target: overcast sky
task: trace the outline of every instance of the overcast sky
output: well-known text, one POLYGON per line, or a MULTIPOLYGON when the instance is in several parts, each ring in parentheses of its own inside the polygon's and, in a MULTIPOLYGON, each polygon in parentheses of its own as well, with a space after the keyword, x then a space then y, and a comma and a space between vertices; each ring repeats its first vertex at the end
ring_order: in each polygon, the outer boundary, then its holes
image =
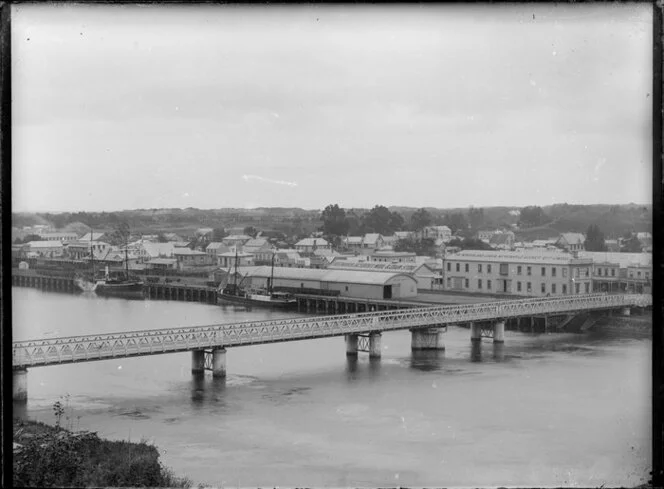
POLYGON ((652 6, 648 4, 597 4, 588 5, 295 7, 27 5, 13 6, 12 29, 13 124, 13 205, 15 211, 63 211, 174 207, 208 208, 278 206, 318 209, 334 202, 345 208, 384 205, 450 207, 568 203, 651 203, 652 178, 652 6))

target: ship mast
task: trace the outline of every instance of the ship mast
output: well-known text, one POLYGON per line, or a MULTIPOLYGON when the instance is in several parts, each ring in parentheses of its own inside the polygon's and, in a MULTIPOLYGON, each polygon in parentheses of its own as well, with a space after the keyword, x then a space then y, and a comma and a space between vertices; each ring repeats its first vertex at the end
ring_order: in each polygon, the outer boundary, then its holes
POLYGON ((271 296, 273 290, 274 278, 274 269, 275 257, 276 253, 272 252, 272 256, 271 267, 272 265, 271 272, 271 277, 268 292, 271 296))
POLYGON ((92 245, 93 240, 93 229, 91 226, 90 231, 90 247, 91 259, 92 277, 92 281, 94 284, 95 278, 94 257, 93 244, 92 245))
POLYGON ((236 243, 235 250, 235 261, 234 286, 234 290, 237 295, 237 284, 238 264, 238 256, 237 245, 236 243))

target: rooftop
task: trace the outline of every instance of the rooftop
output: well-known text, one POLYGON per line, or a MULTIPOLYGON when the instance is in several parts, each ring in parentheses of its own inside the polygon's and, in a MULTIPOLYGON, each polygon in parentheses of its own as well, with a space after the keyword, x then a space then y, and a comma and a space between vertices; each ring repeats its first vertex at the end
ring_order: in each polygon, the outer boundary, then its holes
POLYGON ((448 258, 448 260, 481 261, 501 261, 513 263, 533 263, 564 264, 577 264, 592 263, 589 258, 576 259, 573 255, 567 253, 544 251, 503 251, 465 250, 459 252, 448 258))
MULTIPOLYGON (((384 284, 392 278, 401 275, 405 276, 412 280, 415 280, 412 276, 405 273, 399 272, 386 273, 382 271, 352 270, 338 269, 321 269, 299 268, 290 268, 276 267, 274 270, 274 277, 278 278, 298 280, 312 280, 326 282, 363 284, 379 285, 384 284)), ((271 277, 272 267, 264 266, 255 269, 247 275, 264 278, 271 277)))

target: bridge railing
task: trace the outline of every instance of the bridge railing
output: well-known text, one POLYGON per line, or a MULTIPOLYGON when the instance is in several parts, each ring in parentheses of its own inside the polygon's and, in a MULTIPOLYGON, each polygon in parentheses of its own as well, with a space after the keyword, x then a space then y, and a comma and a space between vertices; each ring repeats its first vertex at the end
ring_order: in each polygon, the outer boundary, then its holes
POLYGON ((555 298, 528 299, 463 305, 451 305, 317 317, 303 317, 202 326, 198 326, 69 337, 15 342, 13 346, 13 363, 14 367, 96 360, 108 358, 144 355, 228 346, 246 345, 380 331, 526 316, 637 306, 644 307, 652 304, 652 297, 643 295, 622 295, 590 294, 555 298))

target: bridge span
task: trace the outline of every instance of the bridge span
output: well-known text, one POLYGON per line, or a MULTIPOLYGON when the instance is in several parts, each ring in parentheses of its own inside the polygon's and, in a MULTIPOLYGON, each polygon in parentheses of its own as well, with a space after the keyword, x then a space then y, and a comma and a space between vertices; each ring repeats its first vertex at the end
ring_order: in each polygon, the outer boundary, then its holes
POLYGON ((223 377, 226 373, 225 348, 338 336, 346 336, 346 354, 355 355, 360 351, 367 351, 371 357, 381 357, 381 333, 386 331, 410 329, 412 333, 411 349, 444 349, 443 334, 449 324, 470 324, 471 340, 480 340, 484 336, 491 336, 494 342, 504 342, 505 320, 511 318, 566 314, 606 310, 618 310, 628 315, 631 307, 650 307, 653 299, 650 295, 625 294, 621 295, 589 294, 582 295, 501 301, 474 304, 450 305, 316 317, 303 317, 202 326, 198 326, 55 338, 14 342, 12 354, 13 374, 13 396, 15 400, 27 400, 27 367, 33 367, 188 351, 192 351, 192 372, 202 372, 206 369, 212 370, 213 375, 223 377))

